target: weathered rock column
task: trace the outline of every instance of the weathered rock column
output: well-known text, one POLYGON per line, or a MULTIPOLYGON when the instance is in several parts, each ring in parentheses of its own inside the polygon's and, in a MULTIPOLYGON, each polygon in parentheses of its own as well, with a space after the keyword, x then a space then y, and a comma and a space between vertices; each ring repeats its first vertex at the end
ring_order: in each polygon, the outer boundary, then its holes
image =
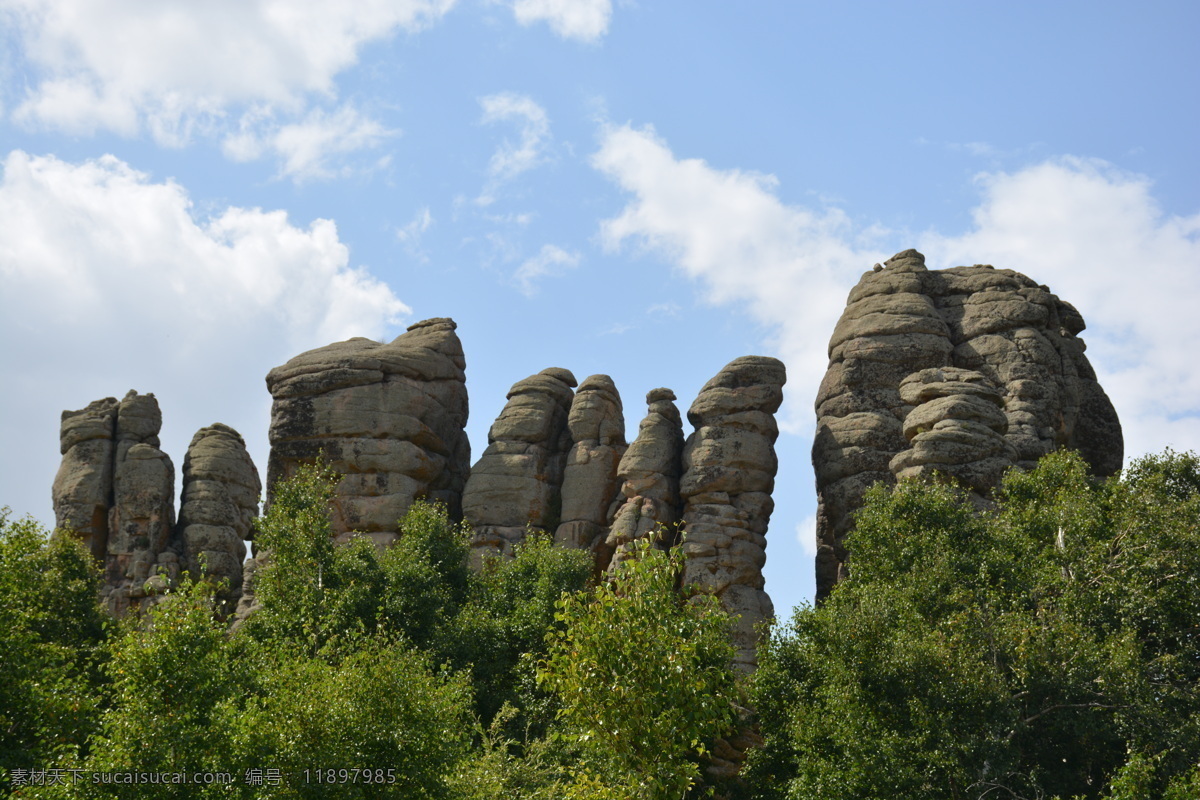
POLYGON ((257 517, 261 483, 258 473, 246 449, 243 438, 231 427, 217 423, 197 431, 190 444, 183 465, 183 485, 178 527, 184 567, 196 579, 204 572, 209 579, 225 583, 225 588, 218 593, 223 615, 229 615, 242 595, 243 564, 246 554, 245 541, 251 537, 253 520, 257 517))
POLYGON ((153 394, 141 395, 131 391, 119 404, 116 423, 113 480, 113 506, 110 511, 109 532, 104 570, 110 612, 121 617, 132 607, 141 607, 144 599, 160 592, 178 575, 178 554, 168 549, 174 530, 174 467, 170 458, 160 449, 161 412, 153 394))
POLYGON ((773 446, 779 431, 773 415, 782 402, 782 387, 786 380, 784 365, 774 358, 751 356, 735 359, 703 387, 687 415, 696 429, 684 445, 680 492, 684 500, 684 552, 686 559, 684 580, 718 596, 725 608, 737 617, 734 627, 735 665, 748 672, 756 666, 757 624, 773 616, 773 607, 764 587, 762 568, 765 563, 766 534, 773 505, 771 494, 778 463, 773 446))
POLYGON ((571 439, 568 421, 576 380, 569 370, 548 368, 515 384, 509 391, 506 404, 489 431, 488 446, 471 471, 463 496, 463 515, 476 532, 472 545, 472 562, 477 565, 488 555, 512 555, 512 546, 524 539, 527 527, 546 533, 555 532, 561 519, 562 502, 561 491, 571 439))
POLYGON ((354 532, 363 532, 382 545, 396 538, 397 524, 414 500, 421 497, 446 503, 453 518, 461 517, 461 496, 468 472, 470 450, 465 432, 468 410, 463 352, 452 319, 430 319, 411 325, 407 332, 386 344, 359 337, 303 353, 269 372, 266 383, 274 399, 270 431, 271 453, 268 465, 268 503, 274 482, 293 474, 299 464, 316 460, 320 454, 343 476, 335 491, 333 530, 342 542, 354 532))
POLYGON ((53 504, 56 518, 56 528, 70 532, 79 537, 97 560, 102 563, 107 549, 109 514, 113 501, 112 484, 114 442, 118 401, 112 397, 92 402, 82 410, 61 412, 60 449, 63 457, 52 487, 53 504))
POLYGON ((674 403, 676 396, 669 388, 659 388, 650 391, 646 397, 648 412, 639 425, 639 433, 621 459, 618 468, 618 477, 622 480, 618 506, 613 513, 606 546, 613 554, 610 569, 624 560, 627 549, 633 541, 650 535, 661 526, 671 529, 681 518, 680 484, 684 439, 680 412, 674 403))
POLYGON ((622 403, 612 379, 606 375, 593 375, 583 380, 574 396, 568 416, 567 425, 572 443, 566 462, 561 493, 562 497, 561 521, 555 533, 555 541, 558 545, 590 550, 596 559, 598 569, 605 569, 613 553, 607 543, 607 524, 610 511, 619 489, 618 466, 626 449, 622 403))

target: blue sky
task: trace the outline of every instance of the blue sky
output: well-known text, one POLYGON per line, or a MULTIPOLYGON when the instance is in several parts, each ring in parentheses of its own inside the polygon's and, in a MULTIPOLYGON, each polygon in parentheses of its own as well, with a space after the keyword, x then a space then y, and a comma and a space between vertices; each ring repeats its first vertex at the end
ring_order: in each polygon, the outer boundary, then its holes
POLYGON ((157 394, 164 413, 163 446, 179 465, 193 431, 218 420, 240 429, 264 469, 269 402, 262 376, 300 351, 358 334, 387 340, 427 316, 455 317, 467 355, 473 453, 478 457, 510 384, 549 365, 614 376, 633 437, 649 388, 674 388, 684 411, 706 380, 737 355, 777 355, 789 366, 766 575, 779 613, 812 597, 813 405, 831 331, 851 287, 874 262, 914 245, 937 267, 984 262, 1025 272, 1077 306, 1088 322, 1089 354, 1124 421, 1128 453, 1200 447, 1200 313, 1200 150, 1197 146, 1200 7, 1194 3, 741 3, 584 0, 435 0, 139 2, 132 0, 0 0, 0 375, 0 503, 50 522, 59 411, 132 389, 157 394))

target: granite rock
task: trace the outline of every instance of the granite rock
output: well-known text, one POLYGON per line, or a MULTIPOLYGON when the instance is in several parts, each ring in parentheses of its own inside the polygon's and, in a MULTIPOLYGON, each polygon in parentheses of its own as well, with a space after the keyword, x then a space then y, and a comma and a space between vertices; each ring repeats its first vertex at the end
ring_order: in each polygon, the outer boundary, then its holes
POLYGON ((1119 421, 1084 354, 1083 319, 1075 308, 1022 274, 981 264, 929 271, 922 253, 907 249, 861 277, 829 342, 830 363, 815 400, 818 423, 813 449, 818 495, 817 530, 817 596, 821 600, 847 572, 844 542, 866 491, 879 480, 890 484, 900 477, 938 473, 962 480, 982 499, 1009 466, 1031 467, 1039 457, 1060 447, 1079 448, 1097 475, 1110 476, 1122 466, 1123 445, 1119 421))
POLYGON ((513 546, 524 539, 527 529, 553 535, 561 521, 563 479, 572 443, 568 420, 574 397, 575 378, 569 371, 559 368, 550 368, 515 383, 507 395, 507 402, 489 431, 487 448, 472 469, 463 494, 463 515, 475 532, 472 544, 472 561, 477 565, 487 555, 511 555, 513 546))
POLYGON ((672 539, 681 516, 680 484, 684 441, 681 416, 675 403, 676 395, 668 388, 657 388, 646 394, 647 414, 640 423, 638 434, 621 459, 617 470, 621 485, 616 507, 612 510, 606 546, 613 555, 608 568, 612 570, 623 560, 632 541, 651 535, 664 535, 663 544, 673 544, 672 539))
POLYGON ((184 460, 178 537, 181 545, 182 566, 195 578, 203 574, 223 586, 218 593, 222 613, 227 616, 238 603, 242 592, 243 564, 246 554, 245 541, 251 538, 253 520, 257 517, 261 482, 241 436, 231 427, 217 423, 197 431, 191 442, 184 460))
POLYGON ((736 651, 735 665, 748 672, 756 666, 757 624, 774 616, 771 601, 765 592, 762 571, 765 562, 766 534, 773 505, 771 494, 778 462, 773 447, 779 432, 774 417, 782 401, 782 387, 786 380, 784 365, 776 359, 751 355, 733 360, 703 387, 687 414, 696 431, 685 441, 680 491, 683 502, 685 581, 716 595, 735 618, 733 634, 736 651))
POLYGON ((561 491, 561 521, 555 532, 555 541, 558 545, 591 550, 600 570, 607 566, 612 552, 608 545, 608 518, 619 490, 618 467, 626 450, 623 410, 619 393, 608 375, 593 375, 583 380, 574 395, 567 419, 567 428, 572 442, 566 460, 561 491))
POLYGON ((453 518, 461 518, 461 499, 468 472, 470 449, 464 429, 468 414, 464 357, 454 321, 440 318, 418 322, 389 344, 358 337, 303 353, 267 373, 267 386, 273 398, 267 483, 268 504, 274 482, 292 475, 298 465, 322 457, 343 476, 336 490, 332 529, 339 540, 347 540, 353 532, 363 532, 382 545, 395 539, 398 521, 417 497, 446 503, 453 518))

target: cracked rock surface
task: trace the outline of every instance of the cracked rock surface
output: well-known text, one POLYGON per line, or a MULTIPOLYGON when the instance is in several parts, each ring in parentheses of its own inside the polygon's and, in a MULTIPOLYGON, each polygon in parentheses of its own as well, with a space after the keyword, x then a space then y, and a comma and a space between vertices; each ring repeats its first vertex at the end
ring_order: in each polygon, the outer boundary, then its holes
POLYGON ((773 357, 747 356, 733 360, 704 386, 688 411, 688 420, 696 427, 685 443, 680 491, 683 501, 685 582, 694 583, 719 598, 724 608, 736 617, 733 632, 736 666, 748 672, 756 665, 757 624, 773 616, 773 606, 764 589, 762 570, 766 560, 766 532, 774 505, 771 495, 778 463, 773 447, 779 431, 774 416, 783 399, 782 388, 786 380, 784 365, 773 357))
POLYGON ((846 573, 845 540, 866 490, 876 482, 937 472, 957 478, 983 498, 1009 466, 1032 467, 1040 457, 1062 446, 1080 450, 1097 475, 1109 476, 1121 468, 1124 444, 1119 421, 1084 353, 1083 319, 1075 308, 1023 274, 982 264, 929 271, 922 253, 907 249, 864 275, 852 291, 829 344, 830 363, 816 399, 817 431, 812 452, 818 491, 817 538, 817 594, 823 598, 846 573))

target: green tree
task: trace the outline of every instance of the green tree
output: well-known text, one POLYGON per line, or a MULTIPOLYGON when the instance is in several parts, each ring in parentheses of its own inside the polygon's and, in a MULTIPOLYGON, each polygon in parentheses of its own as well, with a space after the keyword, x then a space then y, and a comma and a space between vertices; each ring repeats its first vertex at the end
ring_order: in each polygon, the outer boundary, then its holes
POLYGON ((747 777, 762 798, 808 798, 1159 797, 1185 786, 1200 758, 1200 630, 1194 621, 1200 598, 1200 475, 1195 458, 1169 453, 1135 462, 1123 480, 1091 480, 1082 459, 1068 452, 1047 456, 1033 472, 1008 474, 994 514, 973 514, 962 493, 945 485, 910 482, 871 491, 850 540, 851 575, 820 608, 803 609, 773 634, 762 655, 752 694, 767 742, 751 759, 747 777))
POLYGON ((734 701, 738 686, 731 664, 730 621, 715 597, 679 587, 683 559, 678 547, 667 552, 653 548, 648 538, 610 580, 592 591, 566 595, 557 603, 563 628, 550 633, 549 652, 538 673, 539 680, 559 697, 563 733, 576 745, 579 755, 570 784, 564 791, 566 797, 676 800, 700 782, 700 757, 714 737, 727 733, 734 723, 734 701))
POLYGON ((536 736, 544 734, 556 711, 552 696, 535 685, 536 662, 546 653, 547 634, 562 627, 555 617, 562 594, 582 591, 588 584, 595 564, 589 551, 554 546, 547 535, 531 535, 515 547, 514 558, 487 558, 481 570, 472 576, 470 600, 456 621, 453 639, 455 643, 454 662, 471 665, 481 719, 489 724, 506 703, 518 712, 508 716, 508 732, 536 736))
POLYGON ((259 787, 249 796, 289 798, 447 798, 456 797, 449 780, 470 748, 473 716, 468 675, 435 670, 426 655, 407 643, 376 634, 344 649, 345 656, 335 659, 274 653, 274 659, 257 676, 258 691, 231 717, 233 761, 246 767, 279 769, 283 782, 259 787))
POLYGON ((100 700, 102 646, 107 633, 107 621, 97 601, 99 578, 90 554, 66 531, 50 539, 46 531, 30 517, 13 520, 7 507, 0 510, 0 608, 4 609, 4 620, 0 627, 0 787, 4 787, 11 770, 41 768, 58 763, 76 763, 97 722, 100 700))
MULTIPOLYGON (((241 658, 228 638, 223 623, 217 622, 214 587, 206 581, 187 581, 153 606, 145 619, 126 619, 122 634, 113 641, 106 669, 112 683, 110 703, 102 717, 99 733, 90 741, 90 755, 81 768, 95 773, 166 773, 229 772, 232 763, 230 708, 236 706, 253 681, 250 660, 241 658)), ((149 786, 135 783, 96 785, 86 783, 76 788, 74 795, 135 798, 227 796, 230 787, 175 784, 149 786)))

